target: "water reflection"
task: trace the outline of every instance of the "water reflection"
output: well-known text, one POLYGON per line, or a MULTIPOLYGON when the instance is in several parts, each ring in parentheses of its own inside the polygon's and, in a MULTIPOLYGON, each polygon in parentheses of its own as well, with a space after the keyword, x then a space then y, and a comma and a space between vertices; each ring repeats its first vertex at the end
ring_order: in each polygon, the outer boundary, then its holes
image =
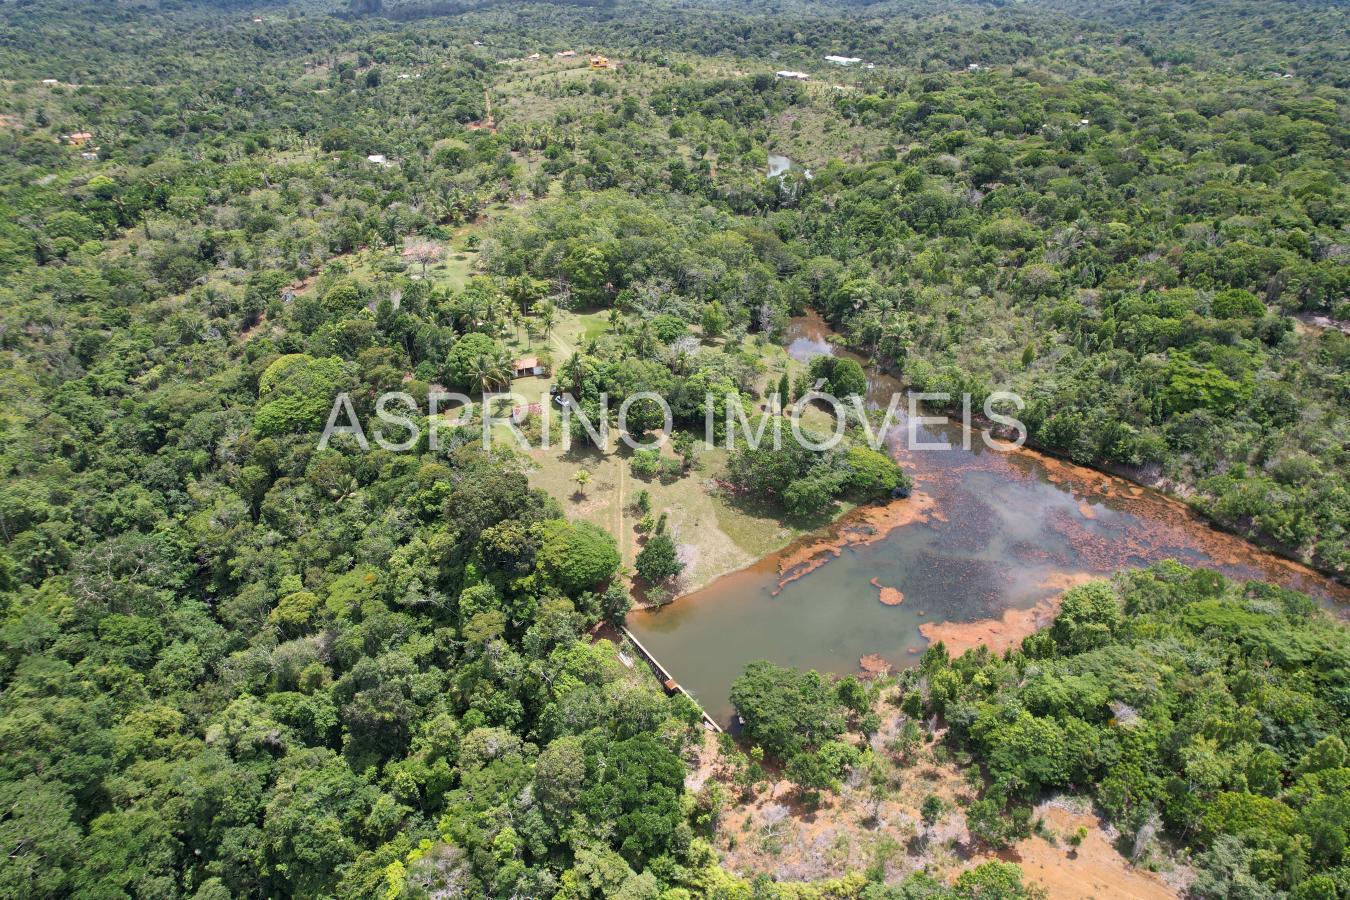
MULTIPOLYGON (((1040 608, 1066 586, 1086 578, 1169 558, 1215 567, 1233 577, 1270 580, 1329 599, 1350 600, 1350 592, 1310 570, 1264 552, 1235 537, 1210 528, 1181 503, 1120 479, 1029 451, 1007 454, 988 449, 977 434, 965 450, 959 425, 923 425, 916 430, 921 441, 950 441, 951 450, 906 450, 903 421, 891 434, 893 452, 915 479, 915 497, 898 504, 930 504, 926 512, 874 539, 848 539, 849 520, 829 538, 775 555, 721 579, 659 611, 631 615, 630 626, 716 718, 729 720, 728 688, 745 663, 757 659, 842 673, 856 671, 862 655, 875 654, 898 666, 912 664, 928 643, 923 631, 941 623, 997 619, 1008 611, 1040 608), (905 598, 897 606, 880 603, 880 587, 897 588, 905 598)), ((802 361, 823 353, 838 353, 822 320, 812 317, 794 320, 788 336, 788 353, 802 361)), ((873 374, 869 380, 868 403, 883 407, 901 386, 894 378, 873 374)))

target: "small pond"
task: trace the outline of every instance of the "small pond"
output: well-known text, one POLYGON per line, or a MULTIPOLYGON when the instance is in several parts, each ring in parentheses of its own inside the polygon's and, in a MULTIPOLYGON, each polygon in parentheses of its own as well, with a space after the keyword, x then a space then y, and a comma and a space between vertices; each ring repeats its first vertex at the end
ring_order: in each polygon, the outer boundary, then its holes
MULTIPOLYGON (((916 481, 914 497, 862 511, 876 529, 869 538, 847 517, 841 527, 725 576, 657 611, 633 613, 630 628, 719 722, 730 720, 729 687, 746 663, 757 659, 839 673, 858 672, 862 656, 875 656, 896 667, 914 664, 934 634, 954 644, 994 635, 1009 643, 1054 612, 1047 604, 1067 586, 1099 575, 1168 558, 1215 567, 1233 577, 1271 580, 1332 600, 1350 600, 1350 591, 1316 573, 1214 529, 1177 501, 1123 480, 1030 451, 1006 453, 988 449, 976 431, 968 450, 962 446, 960 425, 924 426, 917 431, 924 441, 950 441, 949 450, 909 450, 903 447, 904 424, 891 431, 893 451, 916 481)), ((788 335, 788 352, 801 361, 822 353, 839 353, 824 322, 813 316, 794 320, 788 335)), ((900 385, 894 378, 872 374, 868 401, 883 405, 900 385)))

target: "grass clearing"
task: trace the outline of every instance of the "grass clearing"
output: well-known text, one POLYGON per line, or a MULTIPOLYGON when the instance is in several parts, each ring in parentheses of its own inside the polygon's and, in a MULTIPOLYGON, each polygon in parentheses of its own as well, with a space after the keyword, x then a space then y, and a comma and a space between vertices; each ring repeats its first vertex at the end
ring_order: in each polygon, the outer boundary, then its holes
MULTIPOLYGON (((643 514, 636 508, 640 492, 647 492, 652 516, 668 515, 668 526, 687 567, 673 587, 677 593, 687 593, 776 551, 823 523, 786 523, 771 509, 749 507, 724 494, 718 484, 725 479, 729 452, 725 447, 699 448, 694 468, 678 477, 641 479, 631 472, 633 450, 613 435, 607 453, 591 447, 565 451, 562 445, 561 410, 550 405, 548 416, 551 428, 550 446, 519 451, 528 460, 530 484, 557 498, 568 516, 590 521, 616 536, 624 565, 631 570, 647 536, 638 529, 643 514), (582 489, 575 475, 585 468, 591 481, 582 489)), ((553 339, 560 350, 605 324, 606 313, 564 314, 553 339)), ((531 378, 514 381, 512 390, 532 401, 546 396, 549 379, 531 378)), ((788 361, 781 349, 770 345, 764 348, 770 367, 765 379, 776 378, 788 361)), ((541 416, 521 428, 531 435, 539 435, 541 416)), ((501 426, 500 439, 515 443, 505 426, 501 426)), ((663 457, 676 458, 668 445, 662 448, 663 457)))
MULTIPOLYGON (((759 515, 733 506, 717 489, 717 482, 725 473, 727 451, 721 448, 701 452, 694 469, 676 478, 639 479, 631 471, 632 448, 613 440, 607 453, 592 447, 564 451, 559 443, 521 453, 530 460, 529 481, 558 500, 568 515, 603 527, 617 538, 624 565, 631 569, 647 537, 637 529, 643 514, 635 507, 641 492, 647 491, 652 516, 667 513, 669 529, 687 566, 675 589, 682 593, 698 588, 723 574, 745 566, 789 542, 800 533, 767 514, 759 515), (576 473, 584 468, 590 473, 590 482, 582 490, 575 481, 576 473)), ((561 415, 555 407, 550 414, 556 431, 561 415)), ((674 458, 667 446, 662 454, 674 458)))
POLYGON ((436 286, 461 291, 467 284, 477 265, 478 255, 477 251, 471 251, 450 249, 442 261, 428 268, 427 274, 436 286))
MULTIPOLYGON (((565 451, 562 445, 562 412, 556 405, 549 406, 550 446, 544 449, 535 439, 533 449, 519 451, 528 460, 530 485, 544 490, 561 503, 567 515, 594 523, 616 536, 624 564, 631 570, 647 536, 637 529, 643 514, 634 507, 642 490, 647 492, 653 517, 666 512, 669 526, 686 567, 674 588, 679 593, 691 591, 779 549, 812 528, 784 523, 773 510, 750 508, 723 494, 718 485, 725 478, 729 453, 725 447, 700 448, 694 468, 678 477, 642 479, 632 474, 630 461, 634 451, 612 434, 608 453, 589 447, 565 451), (585 468, 591 481, 582 489, 575 475, 585 468)), ((609 310, 582 312, 563 312, 547 343, 552 350, 555 367, 575 350, 609 329, 609 310)), ((766 340, 756 345, 765 369, 763 385, 775 380, 793 365, 782 347, 766 340)), ((547 394, 552 378, 531 377, 514 380, 511 390, 532 402, 548 403, 547 394)), ((506 342, 513 354, 540 353, 541 342, 511 333, 506 342)), ((535 437, 541 433, 542 415, 523 425, 521 430, 535 437)), ((497 437, 514 447, 515 440, 503 424, 497 437)), ((662 448, 663 457, 676 458, 669 445, 662 448)))

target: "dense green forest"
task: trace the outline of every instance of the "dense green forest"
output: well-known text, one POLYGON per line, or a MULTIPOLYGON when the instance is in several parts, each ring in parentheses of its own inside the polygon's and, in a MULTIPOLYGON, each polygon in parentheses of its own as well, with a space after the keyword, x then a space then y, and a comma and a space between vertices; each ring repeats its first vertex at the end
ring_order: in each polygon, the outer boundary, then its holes
MULTIPOLYGON (((1335 2, 704 4, 55 2, 0 5, 0 811, 0 897, 1015 897, 1033 894, 1014 865, 989 861, 958 876, 795 884, 727 872, 713 848, 718 792, 686 790, 686 770, 705 738, 697 706, 626 664, 594 627, 621 621, 632 603, 616 536, 566 514, 509 448, 480 449, 472 420, 401 452, 317 440, 338 391, 368 420, 382 392, 491 388, 509 378, 511 335, 548 339, 560 315, 596 314, 603 325, 554 361, 558 380, 590 415, 645 390, 670 398, 677 428, 701 427, 706 392, 751 410, 769 394, 800 397, 812 377, 768 379, 764 359, 790 315, 817 309, 871 362, 930 392, 1020 391, 1033 444, 1174 491, 1212 520, 1344 579, 1350 561, 1347 129, 1347 12, 1335 2), (824 53, 864 57, 875 69, 822 69, 824 53), (787 175, 765 178, 769 151, 793 157, 787 175), (591 72, 590 50, 620 65, 591 72), (773 77, 806 66, 810 82, 773 77)), ((895 696, 911 718, 940 717, 952 746, 985 766, 990 781, 968 815, 989 847, 1023 834, 1034 797, 1067 786, 1091 793, 1122 829, 1163 828, 1197 853, 1201 896, 1329 898, 1346 894, 1345 632, 1294 594, 1163 567, 1076 592, 1056 624, 1007 660, 932 650, 895 696)), ((749 738, 810 794, 862 762, 850 736, 867 733, 858 689, 791 672, 737 686, 749 738)), ((731 485, 791 521, 814 522, 909 483, 890 459, 853 443, 829 455, 742 453, 727 463, 731 485)), ((657 526, 637 574, 656 584, 680 571, 657 526)), ((819 374, 856 393, 860 371, 819 374)), ((686 438, 672 478, 696 464, 686 438)))
MULTIPOLYGON (((1167 563, 1119 576, 1115 585, 1099 581, 1071 589, 1053 626, 1024 640, 1020 651, 999 659, 982 647, 952 662, 941 643, 929 647, 920 668, 902 673, 898 689, 885 698, 914 722, 937 716, 948 725, 946 740, 982 762, 990 781, 965 815, 973 834, 995 846, 1006 846, 1032 828, 1030 803, 1050 790, 1072 786, 1091 792, 1139 854, 1158 827, 1178 835, 1197 848, 1195 893, 1205 897, 1340 896, 1347 884, 1345 824, 1348 817, 1346 723, 1338 699, 1345 690, 1350 636, 1303 595, 1259 583, 1233 584, 1208 571, 1167 563)), ((732 692, 749 740, 786 764, 790 778, 809 792, 826 787, 861 757, 846 735, 850 726, 875 731, 865 690, 854 679, 833 683, 814 672, 799 673, 761 662, 749 665, 732 692)))

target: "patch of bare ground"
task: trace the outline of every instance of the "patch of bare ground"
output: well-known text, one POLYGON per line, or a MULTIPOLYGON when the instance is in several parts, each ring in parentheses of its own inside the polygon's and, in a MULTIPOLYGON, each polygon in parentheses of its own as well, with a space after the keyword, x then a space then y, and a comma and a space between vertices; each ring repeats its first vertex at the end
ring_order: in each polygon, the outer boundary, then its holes
POLYGON ((941 742, 946 730, 905 716, 883 698, 873 708, 882 715, 882 726, 867 744, 872 754, 834 791, 823 791, 818 804, 807 804, 779 770, 767 765, 764 779, 744 793, 711 734, 690 761, 686 787, 696 792, 715 780, 727 798, 717 824, 715 842, 726 868, 746 877, 764 874, 781 881, 822 880, 864 870, 892 884, 919 870, 951 882, 969 868, 996 857, 1020 864, 1027 879, 1045 889, 1050 900, 1137 898, 1157 900, 1182 896, 1190 880, 1191 871, 1164 858, 1159 873, 1135 866, 1117 850, 1118 832, 1095 814, 1089 801, 1068 797, 1045 801, 1035 811, 1038 833, 999 853, 972 839, 962 810, 977 797, 985 782, 979 768, 956 756, 941 742), (926 824, 921 811, 930 795, 940 799, 941 814, 926 824))
MULTIPOLYGON (((1044 823, 1041 832, 1022 840, 998 857, 1020 865, 1027 881, 1046 889, 1048 900, 1078 900, 1089 896, 1098 900, 1163 900, 1183 896, 1192 874, 1185 866, 1169 865, 1160 873, 1132 865, 1115 847, 1116 831, 1096 815, 1088 802, 1075 798, 1056 798, 1042 803, 1036 810, 1036 817, 1044 823)), ((993 854, 982 854, 975 862, 993 858, 993 854)))
POLYGON ((698 793, 709 780, 713 779, 718 769, 719 752, 716 735, 708 731, 704 731, 702 740, 693 751, 686 750, 687 771, 685 779, 685 790, 691 793, 698 793))
POLYGON ((268 323, 266 313, 261 313, 255 323, 242 331, 239 338, 240 342, 246 342, 251 340, 268 327, 268 323))
POLYGON ((1296 332, 1303 336, 1320 336, 1325 330, 1336 329, 1350 336, 1350 322, 1337 320, 1327 316, 1310 313, 1299 313, 1294 318, 1296 332))
POLYGON ((872 678, 889 674, 892 670, 892 665, 884 658, 876 654, 867 654, 860 657, 859 666, 864 678, 872 678))
MULTIPOLYGON (((1062 597, 1062 593, 1044 599, 1025 609, 1006 609, 1000 617, 966 622, 927 622, 919 625, 920 633, 931 642, 943 642, 952 658, 958 657, 968 650, 983 645, 996 655, 1019 646, 1025 637, 1051 624, 1058 612, 1062 597)), ((1092 580, 1094 576, 1086 572, 1059 572, 1050 574, 1042 583, 1042 587, 1063 592, 1074 586, 1092 580)))
POLYGON ((716 842, 726 867, 745 876, 766 874, 779 880, 819 880, 870 869, 894 883, 912 872, 927 869, 952 878, 969 866, 970 840, 960 806, 975 798, 979 774, 955 762, 932 741, 935 736, 925 730, 921 745, 904 754, 889 748, 904 729, 906 717, 891 712, 870 744, 878 763, 865 775, 861 768, 835 791, 823 791, 818 805, 803 803, 794 785, 770 767, 764 780, 745 796, 719 758, 710 769, 729 797, 719 821, 716 842), (943 800, 943 814, 931 825, 923 823, 921 807, 930 794, 943 800))

